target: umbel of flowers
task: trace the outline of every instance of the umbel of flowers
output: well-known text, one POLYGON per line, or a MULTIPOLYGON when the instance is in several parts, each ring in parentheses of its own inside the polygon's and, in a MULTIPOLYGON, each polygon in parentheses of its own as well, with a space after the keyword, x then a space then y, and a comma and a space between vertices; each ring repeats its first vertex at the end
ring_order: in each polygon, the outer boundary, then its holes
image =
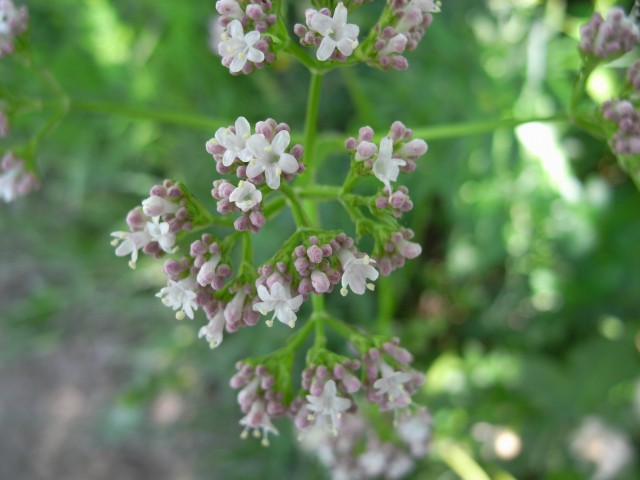
MULTIPOLYGON (((625 78, 626 83, 615 98, 606 101, 601 105, 599 114, 592 115, 588 122, 601 126, 603 135, 607 138, 612 151, 617 157, 620 164, 640 186, 640 108, 638 103, 640 87, 640 61, 636 60, 627 70, 625 78)), ((583 57, 582 77, 580 87, 585 85, 590 74, 601 62, 615 59, 633 50, 640 42, 640 30, 635 19, 626 15, 622 8, 614 7, 604 17, 599 13, 594 13, 587 24, 581 26, 579 47, 583 57)), ((582 92, 580 88, 574 94, 574 98, 579 98, 582 92)))
MULTIPOLYGON (((151 188, 148 196, 126 216, 127 229, 112 233, 116 256, 127 257, 133 269, 143 255, 162 262, 166 283, 155 295, 181 320, 205 314, 197 334, 213 349, 221 345, 226 335, 246 327, 261 328, 261 317, 268 328, 280 324, 293 330, 286 344, 266 356, 241 360, 230 384, 239 391, 241 437, 257 436, 265 446, 278 431, 278 418, 289 417, 302 439, 343 436, 349 445, 335 451, 335 460, 322 462, 337 470, 345 468, 357 478, 384 475, 394 479, 410 470, 415 458, 425 454, 430 437, 430 418, 427 410, 414 401, 424 376, 411 367, 412 356, 392 337, 367 334, 326 312, 325 297, 371 294, 380 275, 387 275, 421 253, 421 245, 412 241, 414 234, 398 222, 414 206, 400 174, 412 172, 429 146, 398 120, 382 136, 366 125, 346 141, 343 155, 350 168, 341 186, 317 185, 307 175, 306 161, 315 163, 315 120, 306 121, 303 145, 292 142, 292 127, 270 118, 253 124, 241 115, 232 124, 218 128, 204 146, 211 159, 211 198, 201 202, 181 182, 167 180, 151 188), (272 219, 287 207, 295 223, 269 259, 256 265, 252 248, 272 219), (339 203, 352 223, 352 232, 322 228, 312 196, 339 203), (314 338, 300 378, 294 378, 294 361, 312 333, 314 338), (343 346, 335 351, 327 347, 326 328, 343 338, 343 346), (387 424, 383 429, 394 431, 395 440, 376 432, 380 421, 387 424), (364 236, 373 239, 373 247, 362 248, 364 236), (369 452, 359 456, 364 441, 369 452)), ((407 68, 402 52, 416 47, 438 8, 434 2, 416 0, 388 2, 377 25, 364 37, 359 26, 348 19, 351 12, 367 1, 318 0, 305 13, 305 23, 293 27, 305 49, 291 40, 277 0, 219 0, 216 5, 223 34, 218 46, 223 65, 233 74, 248 73, 273 61, 277 52, 286 51, 312 69, 317 83, 324 72, 341 65, 363 62, 385 68, 407 68)), ((320 88, 312 89, 310 105, 319 101, 320 88)))

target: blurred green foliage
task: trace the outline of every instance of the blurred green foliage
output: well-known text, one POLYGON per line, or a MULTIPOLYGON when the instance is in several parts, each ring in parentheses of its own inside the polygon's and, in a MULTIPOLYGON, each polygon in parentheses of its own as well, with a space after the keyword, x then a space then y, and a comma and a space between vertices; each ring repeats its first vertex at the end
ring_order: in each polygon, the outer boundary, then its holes
MULTIPOLYGON (((38 62, 50 69, 73 100, 69 115, 37 152, 43 180, 41 191, 1 209, 2 259, 0 278, 0 367, 6 371, 34 358, 46 359, 77 341, 89 346, 112 373, 119 393, 95 406, 101 412, 93 434, 106 446, 126 445, 130 438, 161 438, 186 456, 192 478, 325 478, 320 467, 296 451, 294 435, 285 425, 269 449, 240 440, 234 394, 227 385, 237 359, 275 349, 289 333, 275 328, 264 335, 264 324, 229 336, 213 353, 195 336, 200 322, 179 324, 154 296, 163 280, 157 266, 143 262, 133 274, 109 246, 109 232, 122 229, 125 213, 165 176, 183 181, 201 198, 206 200, 216 170, 203 145, 216 129, 242 114, 253 121, 271 116, 302 132, 308 73, 285 57, 272 68, 244 77, 231 77, 208 48, 207 27, 214 10, 213 2, 94 0, 30 0, 30 36, 38 62), (153 405, 169 391, 188 406, 174 423, 160 428, 153 421, 153 405), (181 114, 200 119, 188 125, 181 114)), ((407 181, 415 207, 406 220, 425 249, 423 255, 379 285, 378 296, 331 298, 329 310, 374 331, 378 308, 394 316, 392 329, 415 355, 428 380, 419 399, 433 409, 436 442, 449 439, 468 453, 492 478, 547 479, 589 478, 595 467, 572 453, 571 443, 585 418, 595 415, 620 432, 636 451, 640 443, 640 413, 638 406, 640 327, 640 259, 639 196, 635 186, 621 173, 606 145, 563 122, 432 141, 424 162, 407 181), (521 450, 512 460, 501 457, 489 432, 506 427, 520 438, 521 450)), ((418 131, 435 125, 563 113, 568 101, 572 77, 578 65, 576 28, 593 11, 590 2, 489 0, 481 2, 445 2, 419 49, 409 56, 409 72, 381 72, 362 67, 328 75, 323 90, 319 128, 333 139, 354 134, 363 123, 383 131, 397 118, 418 131)), ((43 86, 8 59, 1 59, 2 82, 29 98, 47 94, 43 86)), ((347 156, 322 139, 319 148, 328 157, 318 176, 329 184, 347 170, 347 156)), ((12 141, 27 139, 52 112, 46 108, 17 116, 12 141)), ((438 454, 421 463, 414 478, 458 478, 438 454)), ((340 213, 328 204, 321 213, 328 229, 347 225, 340 213)), ((264 256, 283 239, 277 230, 264 229, 264 256)), ((372 25, 379 6, 376 1, 359 12, 361 25, 372 25)), ((614 478, 640 478, 638 465, 629 465, 614 478)), ((608 79, 621 77, 622 69, 607 68, 608 79)), ((32 478, 27 467, 12 478, 32 478)), ((291 14, 301 19, 302 3, 291 14)))

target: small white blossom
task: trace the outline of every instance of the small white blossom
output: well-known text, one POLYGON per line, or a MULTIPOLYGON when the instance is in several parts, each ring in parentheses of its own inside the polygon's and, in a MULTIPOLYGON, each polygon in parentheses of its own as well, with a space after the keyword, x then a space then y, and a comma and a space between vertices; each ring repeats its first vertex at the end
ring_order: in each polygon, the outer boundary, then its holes
POLYGON ((218 310, 214 316, 209 320, 208 324, 204 326, 199 330, 198 337, 199 338, 205 337, 211 349, 215 348, 221 344, 223 339, 223 333, 225 324, 225 320, 223 310, 218 310))
POLYGON ((359 27, 354 24, 347 24, 347 19, 348 11, 343 3, 339 3, 334 12, 333 18, 318 12, 310 16, 308 25, 311 30, 316 32, 324 37, 321 42, 317 52, 317 59, 321 61, 325 61, 329 59, 334 52, 336 48, 345 56, 350 56, 358 45, 358 41, 359 27))
POLYGON ((166 222, 160 222, 158 217, 154 217, 151 222, 147 222, 147 231, 152 240, 158 242, 162 250, 168 253, 174 253, 178 247, 174 247, 175 243, 175 234, 170 231, 170 225, 166 222))
POLYGON ((153 240, 146 230, 145 231, 127 232, 120 231, 111 233, 111 236, 115 237, 111 244, 117 247, 114 253, 118 256, 124 256, 131 255, 131 259, 129 265, 133 270, 136 266, 136 264, 138 257, 138 250, 143 248, 153 240))
POLYGON ((223 41, 219 45, 218 50, 224 61, 230 59, 229 69, 231 73, 237 73, 242 71, 248 61, 255 63, 259 63, 264 61, 265 57, 263 52, 253 46, 260 40, 260 33, 257 31, 251 31, 245 35, 242 24, 239 20, 234 20, 228 24, 227 30, 222 37, 223 41))
POLYGON ((176 316, 178 320, 184 319, 185 315, 191 319, 194 319, 194 312, 198 307, 196 301, 195 283, 190 276, 177 282, 170 279, 168 285, 155 295, 162 299, 163 304, 177 311, 176 316))
POLYGON ((261 191, 257 189, 253 183, 246 181, 240 181, 238 185, 229 196, 229 200, 237 205, 243 212, 247 212, 260 203, 262 199, 262 195, 261 191))
POLYGON ((331 430, 336 435, 341 416, 343 412, 349 409, 352 403, 350 399, 337 396, 337 388, 334 380, 330 379, 324 385, 322 394, 318 396, 311 395, 307 395, 306 398, 309 403, 307 407, 314 415, 316 419, 316 424, 325 424, 330 420, 331 430))
POLYGON ((399 167, 406 165, 406 161, 399 158, 393 158, 393 142, 391 138, 387 136, 381 140, 380 147, 377 158, 373 166, 373 171, 376 177, 388 188, 389 192, 392 192, 392 190, 390 182, 395 182, 400 172, 399 167))
POLYGON ((232 18, 240 20, 244 16, 244 12, 241 7, 236 0, 218 0, 216 3, 216 9, 219 14, 229 18, 232 18))
POLYGON ((261 443, 265 446, 269 445, 268 435, 271 433, 278 436, 278 431, 272 423, 270 417, 266 411, 266 407, 263 401, 257 400, 253 402, 249 411, 239 422, 245 428, 241 435, 242 438, 247 438, 249 429, 254 429, 254 435, 263 437, 261 443))
POLYGON ((247 147, 252 156, 247 169, 247 177, 255 177, 264 172, 267 185, 273 189, 278 189, 280 185, 280 175, 284 172, 290 174, 296 173, 299 167, 298 163, 294 156, 285 152, 290 142, 290 135, 288 131, 284 130, 276 134, 271 143, 261 134, 254 134, 247 142, 247 147))
POLYGON ((251 128, 248 120, 244 117, 239 117, 235 123, 235 132, 228 127, 219 128, 214 135, 215 141, 226 149, 223 155, 222 164, 227 167, 231 166, 235 159, 239 158, 243 161, 249 161, 251 157, 246 148, 246 141, 251 137, 251 128))
POLYGON ((23 167, 21 163, 17 163, 10 167, 0 174, 0 195, 6 204, 7 203, 12 202, 19 194, 17 187, 19 178, 23 172, 23 167))
POLYGON ((403 407, 409 405, 411 401, 411 397, 404 385, 412 381, 414 376, 411 373, 399 371, 394 371, 390 366, 382 361, 380 366, 382 377, 375 381, 373 386, 379 396, 387 396, 389 403, 389 408, 403 407))
POLYGON ((274 311, 272 318, 266 322, 268 326, 272 326, 274 318, 287 325, 293 329, 297 318, 296 313, 304 300, 301 294, 291 298, 290 285, 283 286, 280 282, 275 282, 272 286, 270 292, 264 285, 259 285, 257 288, 258 297, 263 301, 253 305, 253 310, 265 315, 270 311, 274 311))
POLYGON ((345 296, 348 292, 347 288, 350 288, 355 294, 361 295, 365 293, 366 289, 372 290, 376 287, 366 280, 371 280, 375 281, 380 273, 372 266, 376 262, 367 255, 362 258, 357 258, 349 249, 342 249, 338 251, 338 256, 343 268, 341 295, 345 296))

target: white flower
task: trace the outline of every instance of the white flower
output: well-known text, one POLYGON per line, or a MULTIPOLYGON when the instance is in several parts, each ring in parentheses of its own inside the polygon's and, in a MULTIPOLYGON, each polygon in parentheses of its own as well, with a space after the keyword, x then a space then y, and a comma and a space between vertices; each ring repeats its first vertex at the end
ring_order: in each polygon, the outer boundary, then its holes
POLYGON ((354 254, 349 250, 343 248, 338 251, 338 256, 343 268, 341 295, 345 296, 348 292, 347 287, 351 289, 356 294, 360 295, 364 294, 366 289, 372 290, 376 287, 371 283, 366 280, 371 280, 375 281, 380 273, 371 265, 376 262, 366 255, 362 258, 356 258, 354 254))
POLYGON ((336 382, 332 379, 327 381, 324 385, 322 394, 318 396, 311 395, 307 395, 306 398, 309 403, 307 407, 310 411, 315 413, 316 424, 323 424, 326 420, 330 420, 331 425, 331 429, 336 435, 339 424, 340 418, 343 412, 350 408, 352 402, 349 399, 337 396, 336 382))
POLYGON ((243 26, 239 20, 234 20, 227 26, 227 31, 222 35, 223 40, 219 45, 218 50, 224 61, 231 58, 229 69, 231 73, 237 73, 243 70, 248 60, 254 63, 263 62, 265 58, 263 52, 253 46, 260 40, 260 33, 257 31, 252 31, 245 35, 243 30, 243 26))
POLYGON ((191 319, 194 319, 194 312, 198 307, 196 301, 195 283, 190 276, 178 282, 170 279, 168 285, 155 295, 162 299, 163 304, 177 311, 176 316, 178 320, 184 319, 185 315, 191 319))
POLYGON ((422 457, 427 454, 428 447, 432 432, 432 422, 431 417, 426 409, 422 408, 414 413, 401 415, 399 416, 396 429, 400 438, 409 448, 413 457, 422 457))
POLYGON ((321 61, 325 61, 329 59, 334 52, 336 48, 345 56, 350 56, 358 45, 358 41, 359 27, 354 24, 346 24, 348 11, 343 3, 339 3, 334 12, 333 18, 318 12, 310 16, 308 25, 310 29, 318 33, 324 37, 321 42, 317 52, 317 59, 321 61))
POLYGON ((21 163, 17 163, 4 171, 0 176, 0 195, 5 203, 9 203, 19 196, 19 193, 17 187, 19 178, 23 172, 23 167, 21 163))
POLYGON ((246 141, 250 138, 251 132, 251 128, 248 120, 244 117, 239 117, 235 123, 235 132, 228 127, 224 128, 219 128, 216 132, 214 136, 217 143, 223 146, 226 150, 223 155, 222 164, 228 168, 238 157, 243 161, 249 161, 251 157, 246 148, 246 141))
POLYGON ((248 413, 238 422, 245 428, 241 435, 242 438, 248 438, 248 429, 254 429, 254 435, 263 437, 261 443, 265 446, 269 446, 268 434, 271 433, 278 436, 278 431, 272 423, 270 417, 266 411, 265 405, 263 401, 257 400, 252 404, 248 413))
POLYGON ((221 344, 223 339, 223 333, 225 322, 224 314, 222 310, 218 310, 215 315, 211 318, 206 326, 201 327, 198 334, 198 338, 205 337, 212 350, 221 344))
POLYGON ((144 214, 150 217, 158 217, 167 214, 175 214, 180 207, 177 203, 171 201, 166 198, 154 195, 151 195, 150 197, 142 201, 142 207, 144 214))
POLYGON ((395 182, 400 172, 399 167, 406 165, 406 161, 398 158, 392 158, 393 154, 393 142, 391 138, 387 136, 381 140, 379 152, 376 160, 373 166, 373 171, 375 175, 388 189, 391 194, 392 189, 390 182, 395 182))
POLYGON ((234 202, 243 212, 247 212, 260 203, 262 199, 262 194, 260 190, 257 190, 253 183, 245 181, 240 181, 237 187, 232 192, 229 197, 229 201, 234 202))
POLYGON ((270 293, 265 286, 261 285, 257 286, 257 293, 262 301, 253 305, 253 310, 265 315, 270 311, 274 311, 272 318, 266 322, 268 326, 272 326, 274 318, 287 325, 293 329, 297 318, 296 313, 300 307, 303 301, 302 294, 292 298, 290 291, 290 285, 283 286, 280 282, 276 282, 272 285, 270 293))
POLYGON ((231 324, 237 323, 242 317, 243 309, 246 297, 246 293, 244 288, 240 288, 231 301, 229 302, 224 310, 224 316, 226 321, 231 324))
POLYGON ((202 265, 199 270, 196 279, 198 284, 204 287, 210 284, 214 279, 217 267, 221 259, 220 253, 216 253, 211 256, 209 260, 202 265))
POLYGON ((382 377, 374 382, 373 386, 377 391, 376 393, 381 396, 387 396, 389 403, 389 408, 394 408, 407 406, 411 401, 410 395, 404 385, 412 381, 413 377, 411 373, 399 371, 394 371, 390 366, 382 361, 380 366, 382 377))
POLYGON ((129 265, 133 270, 136 266, 136 264, 138 257, 138 250, 143 248, 153 240, 146 230, 145 231, 127 232, 120 231, 111 233, 111 236, 115 237, 111 244, 117 247, 114 253, 118 256, 124 256, 131 255, 131 259, 129 265))
POLYGON ((11 0, 0 0, 0 56, 12 53, 14 49, 13 41, 14 37, 25 31, 27 25, 28 15, 27 8, 23 6, 16 8, 11 0))
POLYGON ((251 159, 247 168, 247 177, 255 177, 264 172, 267 185, 274 190, 280 187, 280 176, 283 172, 291 174, 296 173, 299 167, 298 163, 294 156, 285 152, 290 142, 290 135, 288 131, 284 130, 276 134, 271 143, 261 134, 254 134, 247 142, 247 147, 253 158, 251 159))
POLYGON ((159 223, 159 217, 154 217, 151 222, 147 222, 147 231, 152 240, 158 242, 162 250, 168 253, 174 253, 178 247, 174 247, 175 241, 175 234, 170 231, 170 225, 166 222, 159 223))

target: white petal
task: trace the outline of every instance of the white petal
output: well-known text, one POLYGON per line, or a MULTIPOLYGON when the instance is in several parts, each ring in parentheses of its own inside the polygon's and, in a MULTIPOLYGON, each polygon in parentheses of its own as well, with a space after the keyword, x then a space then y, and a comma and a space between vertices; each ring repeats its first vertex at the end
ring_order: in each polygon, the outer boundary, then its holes
POLYGON ((274 153, 278 155, 282 155, 288 146, 290 142, 290 135, 288 131, 284 130, 277 133, 271 143, 274 153))
POLYGON ((328 60, 333 53, 336 47, 336 42, 329 37, 325 37, 322 41, 317 52, 317 59, 320 61, 324 61, 328 60))

